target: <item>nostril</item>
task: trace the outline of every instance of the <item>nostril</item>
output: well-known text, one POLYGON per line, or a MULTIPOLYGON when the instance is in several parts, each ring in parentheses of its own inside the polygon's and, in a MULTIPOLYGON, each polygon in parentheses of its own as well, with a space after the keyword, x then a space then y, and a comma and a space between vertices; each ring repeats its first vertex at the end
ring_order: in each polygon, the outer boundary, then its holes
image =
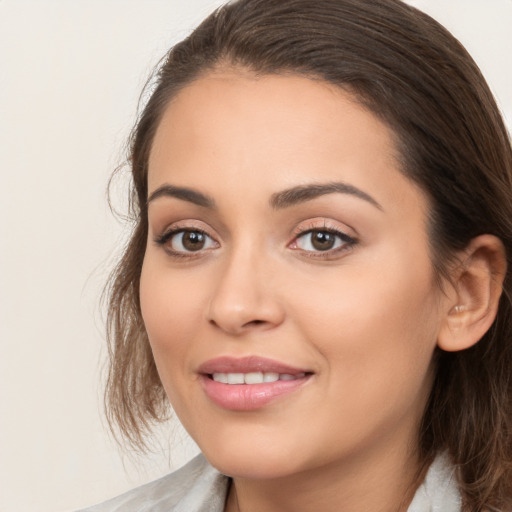
POLYGON ((254 320, 249 322, 248 322, 244 325, 247 326, 263 324, 266 322, 262 320, 254 320))

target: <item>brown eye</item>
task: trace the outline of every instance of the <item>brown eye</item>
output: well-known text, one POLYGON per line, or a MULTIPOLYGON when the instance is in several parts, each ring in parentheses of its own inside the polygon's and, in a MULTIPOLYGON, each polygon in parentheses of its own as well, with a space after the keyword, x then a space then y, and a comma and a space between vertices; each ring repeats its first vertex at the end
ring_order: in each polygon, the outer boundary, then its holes
POLYGON ((171 250, 177 253, 195 252, 211 248, 216 246, 214 240, 205 233, 197 230, 182 230, 174 233, 167 239, 171 250))
POLYGON ((320 231, 311 233, 311 244, 316 250, 323 251, 331 249, 334 247, 336 239, 335 235, 329 232, 324 232, 320 231))
POLYGON ((200 232, 195 232, 191 231, 189 232, 184 232, 182 235, 182 240, 181 242, 184 248, 189 251, 195 251, 199 250, 203 248, 205 244, 206 238, 204 234, 200 232))
POLYGON ((311 230, 304 233, 297 237, 295 244, 296 248, 300 249, 307 252, 324 252, 337 249, 346 246, 352 246, 356 241, 344 233, 318 229, 319 230, 311 230))

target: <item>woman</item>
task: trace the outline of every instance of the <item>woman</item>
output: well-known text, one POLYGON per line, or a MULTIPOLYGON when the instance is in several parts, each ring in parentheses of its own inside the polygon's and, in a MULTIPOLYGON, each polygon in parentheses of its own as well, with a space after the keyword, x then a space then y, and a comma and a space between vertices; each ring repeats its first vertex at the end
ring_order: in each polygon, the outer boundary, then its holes
POLYGON ((112 363, 107 395, 110 418, 132 444, 142 447, 153 423, 168 418, 169 403, 204 453, 176 473, 88 510, 215 511, 471 511, 512 510, 510 349, 510 255, 512 251, 512 151, 498 109, 478 69, 461 45, 434 20, 397 0, 239 0, 222 7, 169 52, 158 73, 154 89, 133 132, 131 147, 135 231, 111 282, 109 328, 112 363))

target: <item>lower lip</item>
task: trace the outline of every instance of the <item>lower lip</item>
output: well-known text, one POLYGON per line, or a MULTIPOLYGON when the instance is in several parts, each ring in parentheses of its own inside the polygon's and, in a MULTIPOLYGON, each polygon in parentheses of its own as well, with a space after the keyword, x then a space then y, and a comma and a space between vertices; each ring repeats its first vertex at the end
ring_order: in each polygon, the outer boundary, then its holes
POLYGON ((248 411, 258 409, 268 404, 277 399, 295 391, 304 385, 309 380, 310 374, 300 378, 286 381, 280 380, 271 383, 253 384, 226 384, 215 381, 206 375, 201 375, 201 383, 205 392, 209 399, 219 406, 225 409, 239 411, 248 411))

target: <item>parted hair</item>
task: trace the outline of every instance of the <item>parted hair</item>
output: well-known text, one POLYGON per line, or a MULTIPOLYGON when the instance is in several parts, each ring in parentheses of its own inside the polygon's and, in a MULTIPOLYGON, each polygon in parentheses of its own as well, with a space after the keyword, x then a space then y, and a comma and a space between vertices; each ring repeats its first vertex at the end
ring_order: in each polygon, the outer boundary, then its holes
POLYGON ((169 418, 170 408, 155 365, 141 313, 139 298, 139 283, 147 236, 147 184, 148 160, 152 142, 166 105, 180 90, 210 71, 225 66, 247 69, 257 74, 291 74, 326 81, 347 91, 391 128, 400 157, 400 170, 426 193, 430 204, 429 219, 431 262, 441 284, 455 253, 466 247, 472 238, 487 232, 500 238, 505 246, 508 266, 496 320, 480 341, 474 347, 458 352, 436 351, 435 356, 435 378, 418 436, 421 460, 427 461, 443 450, 449 454, 456 466, 465 510, 473 512, 496 509, 512 511, 512 313, 511 309, 512 229, 512 151, 509 137, 495 101, 479 69, 462 45, 445 29, 429 16, 398 0, 236 0, 216 10, 185 39, 168 51, 147 87, 148 96, 129 139, 132 235, 105 289, 108 305, 107 331, 110 364, 105 396, 107 416, 112 427, 133 445, 143 449, 154 425, 169 418))

